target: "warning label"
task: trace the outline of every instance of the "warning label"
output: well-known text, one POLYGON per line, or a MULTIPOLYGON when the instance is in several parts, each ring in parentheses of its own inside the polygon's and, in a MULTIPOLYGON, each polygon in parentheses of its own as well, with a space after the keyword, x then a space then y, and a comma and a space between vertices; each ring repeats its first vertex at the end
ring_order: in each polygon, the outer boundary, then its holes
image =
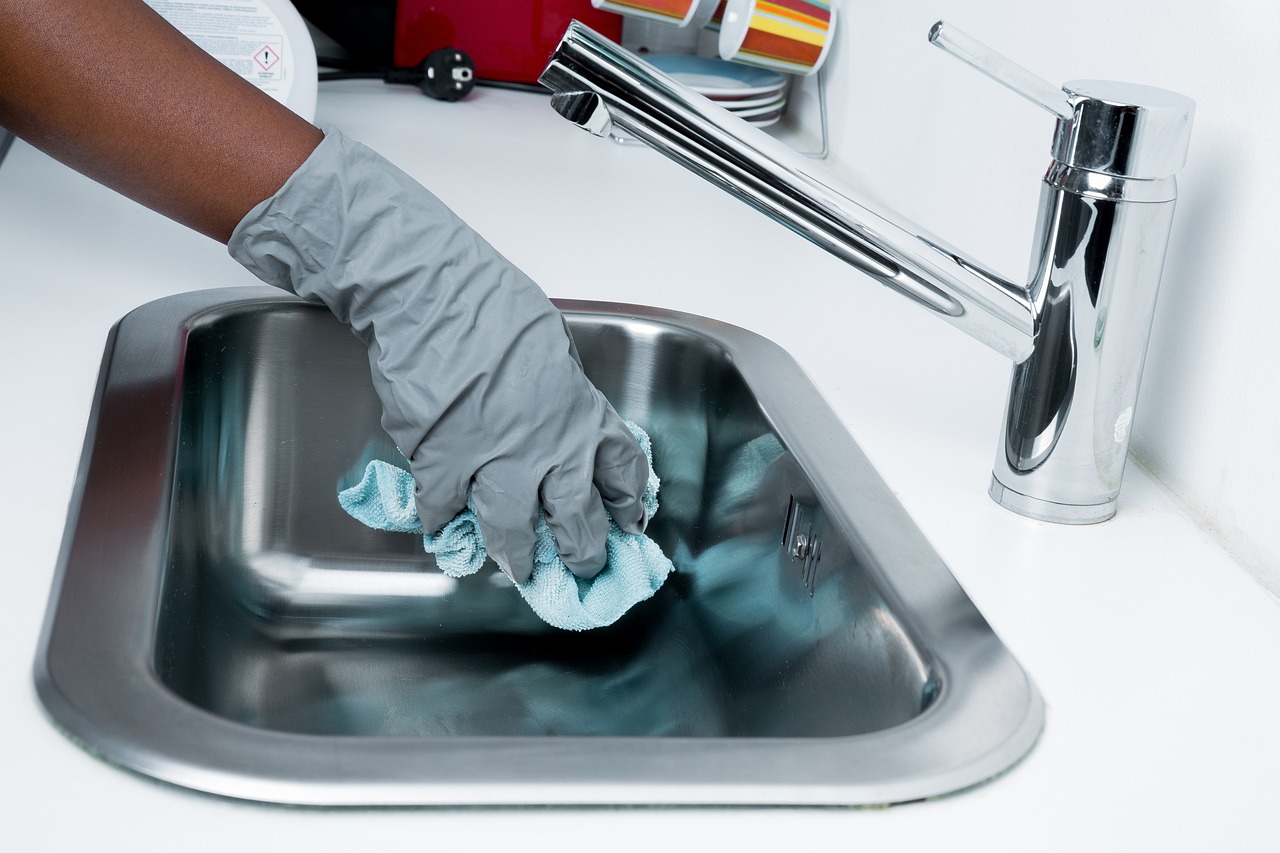
POLYGON ((285 55, 286 43, 283 25, 263 0, 222 0, 218 2, 188 2, 184 0, 147 0, 148 4, 195 43, 226 66, 281 102, 285 102, 292 84, 285 55))
POLYGON ((254 59, 260 69, 264 71, 268 72, 279 62, 280 58, 279 53, 269 45, 264 45, 254 54, 254 59))

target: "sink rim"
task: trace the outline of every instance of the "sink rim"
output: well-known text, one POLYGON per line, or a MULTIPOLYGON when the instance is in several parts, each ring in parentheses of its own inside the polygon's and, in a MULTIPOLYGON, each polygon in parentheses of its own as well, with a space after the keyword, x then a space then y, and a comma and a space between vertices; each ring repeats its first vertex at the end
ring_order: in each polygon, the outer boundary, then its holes
POLYGON ((871 572, 891 609, 929 660, 941 689, 927 710, 900 725, 864 734, 807 738, 547 737, 393 737, 305 735, 260 729, 217 716, 182 699, 161 681, 152 663, 166 544, 181 399, 183 355, 189 330, 215 316, 302 300, 264 286, 198 291, 167 297, 136 308, 115 325, 108 338, 34 669, 36 693, 57 728, 105 760, 174 784, 235 798, 312 805, 587 804, 884 804, 928 798, 970 787, 1005 771, 1030 750, 1043 728, 1044 704, 1035 685, 988 625, 824 400, 797 363, 778 345, 752 332, 704 317, 644 306, 555 299, 565 314, 606 315, 685 330, 721 347, 737 365, 768 419, 806 469, 819 500, 871 572), (141 514, 146 524, 120 524, 141 514), (113 483, 129 489, 127 502, 113 483), (115 452, 95 453, 101 442, 115 452))

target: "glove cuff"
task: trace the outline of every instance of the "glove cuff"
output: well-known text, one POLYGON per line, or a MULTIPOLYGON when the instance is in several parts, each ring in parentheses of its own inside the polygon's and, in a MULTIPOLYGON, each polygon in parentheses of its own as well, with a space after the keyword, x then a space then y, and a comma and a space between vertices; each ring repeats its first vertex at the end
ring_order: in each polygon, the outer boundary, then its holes
POLYGON ((227 244, 228 254, 266 283, 305 297, 301 284, 323 273, 329 265, 341 231, 341 211, 345 211, 346 181, 343 167, 343 149, 351 143, 335 128, 329 127, 321 142, 275 194, 253 207, 236 226, 227 244))
POLYGON ((380 306, 377 299, 384 287, 406 277, 405 247, 430 243, 426 236, 434 232, 444 238, 462 226, 447 208, 413 179, 374 151, 329 126, 320 144, 275 194, 250 210, 235 228, 228 242, 228 254, 265 282, 309 300, 321 302, 364 339, 373 315, 389 306, 380 306))

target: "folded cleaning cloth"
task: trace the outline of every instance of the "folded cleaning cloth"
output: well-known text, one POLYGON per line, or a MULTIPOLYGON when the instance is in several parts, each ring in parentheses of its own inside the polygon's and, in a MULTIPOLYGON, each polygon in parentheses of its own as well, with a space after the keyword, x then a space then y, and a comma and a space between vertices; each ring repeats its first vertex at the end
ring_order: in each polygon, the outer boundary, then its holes
MULTIPOLYGON (((605 566, 593 579, 585 580, 573 575, 556 551, 554 534, 541 514, 536 529, 534 568, 527 582, 515 584, 521 595, 539 617, 557 628, 580 631, 612 624, 635 604, 651 597, 674 568, 655 541, 642 534, 627 534, 609 517, 605 566)), ((467 508, 435 534, 424 533, 416 508, 412 473, 380 460, 369 462, 359 483, 338 493, 340 506, 351 516, 375 530, 422 533, 426 552, 434 555, 442 573, 457 578, 473 574, 480 570, 487 556, 475 508, 468 495, 467 508)), ((637 424, 626 422, 650 462, 650 473, 642 500, 650 520, 657 513, 659 480, 652 470, 652 451, 649 436, 637 424)))

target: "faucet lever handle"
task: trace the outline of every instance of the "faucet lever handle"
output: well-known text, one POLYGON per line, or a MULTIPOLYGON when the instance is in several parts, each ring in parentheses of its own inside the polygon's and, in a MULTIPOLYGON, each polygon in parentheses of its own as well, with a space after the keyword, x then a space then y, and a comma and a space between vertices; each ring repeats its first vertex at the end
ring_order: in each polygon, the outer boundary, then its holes
POLYGON ((1070 97, 1063 89, 1052 84, 944 21, 937 21, 928 33, 930 42, 1011 90, 1064 120, 1071 120, 1074 109, 1070 97))
POLYGON ((1053 160, 1066 167, 1099 173, 1112 177, 1157 180, 1173 176, 1185 163, 1195 106, 1192 100, 1175 92, 1129 83, 1101 80, 1076 80, 1058 88, 941 20, 931 28, 928 40, 962 61, 1053 114, 1058 119, 1052 149, 1053 160))

